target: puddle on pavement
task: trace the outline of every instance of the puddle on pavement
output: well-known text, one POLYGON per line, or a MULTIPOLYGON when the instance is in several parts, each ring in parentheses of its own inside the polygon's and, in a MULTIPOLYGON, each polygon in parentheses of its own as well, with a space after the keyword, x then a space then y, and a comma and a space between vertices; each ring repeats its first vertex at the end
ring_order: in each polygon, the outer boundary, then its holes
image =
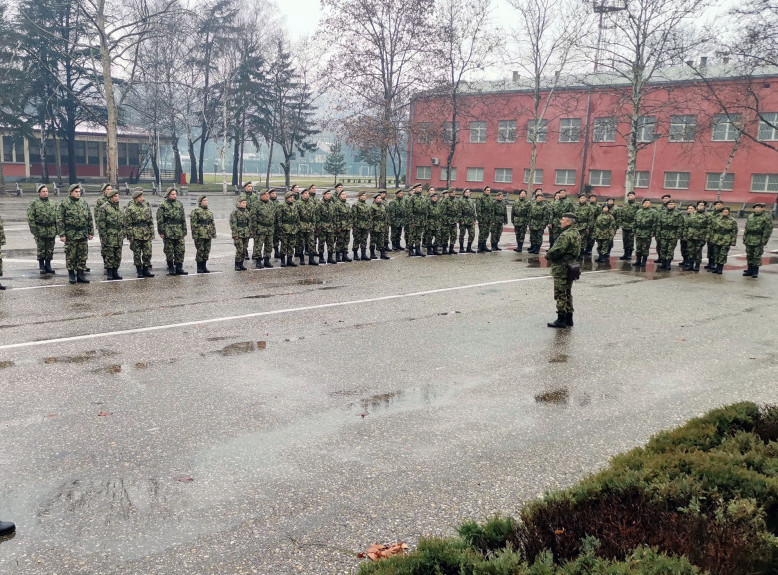
POLYGON ((323 280, 316 278, 307 278, 299 280, 296 283, 300 285, 311 285, 324 284, 323 280))
MULTIPOLYGON (((357 415, 364 417, 374 412, 392 409, 413 408, 425 405, 429 405, 437 395, 431 387, 427 386, 405 391, 400 390, 377 394, 354 401, 348 403, 346 407, 349 410, 356 409, 360 411, 357 415)), ((335 391, 332 395, 337 396, 335 391)))
POLYGON ((340 289, 344 286, 324 286, 326 287, 317 288, 320 290, 333 290, 340 289))
POLYGON ((122 372, 122 366, 119 364, 114 364, 92 370, 92 373, 98 373, 117 374, 122 372))
POLYGON ((534 396, 535 401, 539 403, 545 403, 559 405, 566 405, 569 400, 569 390, 565 388, 558 389, 538 394, 534 396))
POLYGON ((236 337, 234 336, 215 336, 213 337, 208 337, 207 336, 206 341, 222 341, 226 340, 233 339, 236 337))
POLYGON ((258 294, 256 295, 244 296, 240 299, 262 299, 269 298, 273 297, 273 294, 258 294))
POLYGON ((230 344, 215 352, 223 356, 231 356, 248 353, 261 349, 266 349, 266 341, 258 341, 256 342, 250 341, 240 342, 230 344))
POLYGON ((94 360, 100 357, 110 357, 118 355, 120 353, 115 351, 106 349, 102 349, 98 350, 92 350, 69 356, 46 357, 43 361, 47 364, 57 363, 76 364, 86 363, 94 360))
POLYGON ((550 358, 549 363, 565 363, 569 360, 569 356, 565 354, 556 354, 550 358))
POLYGON ((0 361, 0 369, 5 369, 11 367, 15 365, 14 361, 0 361))
POLYGON ((148 368, 149 364, 148 362, 136 362, 134 365, 135 369, 144 369, 148 368))

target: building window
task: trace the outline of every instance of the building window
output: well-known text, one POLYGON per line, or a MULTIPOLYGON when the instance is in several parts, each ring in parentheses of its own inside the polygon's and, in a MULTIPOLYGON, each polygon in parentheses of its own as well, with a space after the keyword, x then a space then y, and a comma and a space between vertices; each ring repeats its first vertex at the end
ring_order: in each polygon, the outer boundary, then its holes
POLYGON ((617 119, 614 117, 605 117, 601 118, 595 118, 594 121, 593 142, 615 142, 617 119))
POLYGON ((689 189, 690 172, 665 172, 664 177, 664 189, 689 189))
POLYGON ((539 143, 543 143, 547 141, 548 120, 542 119, 536 120, 529 120, 527 127, 527 142, 530 143, 534 142, 539 143))
POLYGON ((650 180, 650 171, 635 171, 635 183, 634 188, 648 188, 650 180))
POLYGON ((739 135, 739 131, 738 127, 741 121, 741 114, 719 114, 714 116, 712 135, 712 141, 735 141, 739 135))
MULTIPOLYGON (((543 184, 543 169, 536 169, 534 175, 534 184, 543 184)), ((530 172, 530 168, 525 168, 524 171, 523 181, 525 184, 529 184, 530 172)))
POLYGON ((431 180, 431 166, 417 166, 416 171, 416 180, 431 180))
POLYGON ((470 143, 485 143, 487 140, 487 122, 483 121, 474 121, 470 123, 470 143))
POLYGON ((99 147, 100 143, 95 141, 86 142, 87 152, 87 164, 92 165, 99 165, 99 147))
POLYGON ((41 144, 40 139, 34 140, 28 140, 29 152, 29 159, 30 163, 35 164, 42 163, 40 149, 41 144))
POLYGON ((19 163, 24 163, 24 147, 23 138, 16 136, 3 136, 3 162, 10 163, 14 162, 19 163))
POLYGON ((751 189, 752 192, 778 192, 778 174, 752 174, 751 189))
POLYGON ((498 143, 513 143, 516 139, 516 120, 510 120, 506 121, 498 121, 498 134, 497 139, 498 143))
POLYGON ((480 167, 468 167, 467 170, 467 182, 482 182, 484 175, 484 168, 480 167))
POLYGON ((758 133, 758 141, 774 141, 778 140, 778 113, 760 113, 760 119, 758 133))
POLYGON ((734 173, 727 173, 722 180, 720 173, 706 173, 706 183, 705 190, 713 190, 732 191, 734 186, 734 173), (719 187, 720 181, 721 183, 721 187, 719 187))
POLYGON ((590 170, 590 185, 593 186, 608 187, 611 183, 611 170, 590 170))
POLYGON ((655 139, 654 135, 656 131, 656 120, 655 116, 641 116, 638 118, 637 131, 637 141, 645 143, 648 142, 653 142, 655 139))
POLYGON ((495 170, 494 183, 512 183, 512 169, 508 168, 497 168, 495 170))
POLYGON ((455 141, 459 142, 459 122, 455 122, 452 128, 452 122, 446 122, 443 127, 443 141, 446 143, 451 143, 456 137, 455 141))
POLYGON ((128 143, 128 165, 139 166, 141 163, 141 148, 140 144, 134 143, 128 143))
POLYGON ((576 174, 576 170, 561 170, 557 169, 555 173, 555 185, 564 186, 571 186, 575 184, 576 174))
POLYGON ((118 149, 118 161, 119 165, 130 165, 127 155, 127 144, 123 142, 119 142, 117 145, 118 149))
POLYGON ((675 115, 671 117, 669 139, 672 142, 694 142, 696 131, 696 116, 692 115, 675 115))
POLYGON ((433 136, 432 123, 417 123, 417 143, 422 144, 428 144, 432 143, 433 139, 432 134, 433 136))
MULTIPOLYGON (((447 181, 448 180, 447 176, 448 172, 446 167, 442 167, 441 170, 441 178, 439 178, 443 181, 447 181)), ((450 181, 455 181, 456 179, 456 175, 457 171, 456 167, 452 167, 451 170, 451 176, 450 181)))
POLYGON ((74 158, 76 164, 86 164, 86 141, 74 141, 74 158))
POLYGON ((581 124, 581 118, 562 118, 560 124, 560 133, 559 142, 580 142, 581 124))

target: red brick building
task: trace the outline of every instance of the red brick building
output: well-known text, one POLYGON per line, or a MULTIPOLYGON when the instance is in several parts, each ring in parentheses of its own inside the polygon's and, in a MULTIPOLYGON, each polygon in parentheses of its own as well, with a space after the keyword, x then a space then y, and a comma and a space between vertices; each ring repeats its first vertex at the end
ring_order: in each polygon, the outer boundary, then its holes
MULTIPOLYGON (((550 97, 547 90, 541 94, 541 107, 548 105, 538 130, 535 183, 528 182, 531 148, 529 141, 534 93, 514 75, 514 82, 493 83, 462 95, 458 120, 458 143, 452 163, 452 186, 478 188, 488 184, 497 189, 512 191, 542 187, 548 192, 562 187, 575 192, 590 184, 600 196, 624 196, 627 161, 631 86, 602 76, 592 76, 558 86, 550 97)), ((745 77, 723 71, 703 82, 690 66, 666 70, 663 78, 650 84, 641 109, 635 192, 640 197, 658 198, 667 192, 683 200, 716 198, 720 186, 722 199, 732 203, 764 201, 772 205, 778 193, 778 150, 778 124, 778 71, 745 77)), ((409 139, 408 182, 442 186, 446 183, 446 162, 451 134, 451 108, 445 97, 419 96, 411 103, 411 135, 409 139)))

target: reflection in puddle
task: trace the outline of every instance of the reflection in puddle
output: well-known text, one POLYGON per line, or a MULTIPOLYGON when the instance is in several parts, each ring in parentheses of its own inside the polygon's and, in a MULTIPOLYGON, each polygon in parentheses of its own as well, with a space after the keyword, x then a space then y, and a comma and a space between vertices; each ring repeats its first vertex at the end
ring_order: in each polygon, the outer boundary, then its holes
POLYGON ((436 397, 436 394, 431 387, 427 386, 421 388, 417 388, 410 390, 400 390, 384 393, 377 394, 354 401, 347 404, 346 409, 350 410, 357 409, 361 411, 363 416, 373 412, 392 409, 394 410, 411 409, 421 406, 429 406, 436 397))

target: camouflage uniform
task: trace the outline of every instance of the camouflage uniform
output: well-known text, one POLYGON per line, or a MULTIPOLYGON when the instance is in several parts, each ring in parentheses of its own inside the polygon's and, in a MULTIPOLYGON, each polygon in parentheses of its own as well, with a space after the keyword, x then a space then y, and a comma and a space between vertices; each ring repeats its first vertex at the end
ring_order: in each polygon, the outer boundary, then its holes
POLYGON ((251 222, 254 241, 252 257, 255 261, 257 267, 272 267, 269 260, 272 254, 275 231, 275 214, 277 207, 271 200, 263 200, 260 198, 253 206, 250 211, 251 222), (262 264, 259 259, 263 260, 262 264))
POLYGON ((69 196, 59 204, 57 210, 57 223, 58 235, 66 238, 65 245, 66 266, 69 271, 85 272, 88 253, 88 238, 94 235, 94 226, 91 212, 86 200, 69 196))
MULTIPOLYGON (((109 199, 105 192, 108 184, 104 184, 101 190, 101 194, 95 202, 94 207, 94 214, 96 220, 97 215, 100 208, 107 203, 109 203, 109 199)), ((105 265, 106 259, 106 243, 101 234, 100 236, 99 234, 101 246, 101 256, 105 265)), ((98 235, 99 233, 99 226, 98 228, 98 235)))
MULTIPOLYGON (((6 242, 6 238, 2 218, 0 218, 0 277, 4 276, 3 275, 3 264, 2 266, 3 260, 2 247, 6 242)), ((4 290, 6 288, 0 285, 0 290, 4 290)))
POLYGON ((709 237, 711 242, 714 246, 713 254, 715 259, 715 267, 711 270, 718 274, 722 274, 723 266, 727 260, 728 252, 730 247, 735 245, 738 232, 738 226, 736 220, 730 216, 728 211, 726 212, 722 211, 720 215, 712 219, 709 226, 709 237))
POLYGON ((374 203, 370 205, 370 243, 371 259, 376 259, 376 249, 380 252, 381 259, 390 259, 386 254, 386 238, 385 233, 388 228, 388 215, 384 204, 374 199, 374 203))
POLYGON ((673 258, 675 249, 679 239, 683 232, 684 218, 683 213, 674 208, 668 208, 659 212, 655 235, 660 239, 660 251, 659 256, 662 261, 664 269, 669 269, 673 258))
POLYGON ((511 217, 514 228, 517 246, 516 251, 521 252, 523 249, 523 245, 529 224, 529 218, 531 206, 531 202, 526 198, 519 198, 513 203, 511 217))
POLYGON ((478 251, 483 252, 492 251, 487 246, 491 229, 493 216, 493 207, 494 201, 492 197, 484 193, 475 200, 476 208, 476 217, 478 224, 478 251))
POLYGON ((409 249, 409 256, 418 255, 422 255, 420 247, 427 217, 428 207, 426 202, 422 197, 420 192, 415 191, 407 201, 405 212, 405 224, 406 244, 409 249))
POLYGON ((561 220, 562 214, 568 212, 575 213, 575 205, 569 198, 565 197, 564 199, 558 198, 551 203, 551 212, 549 236, 550 245, 552 245, 556 239, 561 233, 561 220))
POLYGON ((641 266, 645 266, 647 258, 649 254, 652 237, 655 235, 657 223, 657 214, 656 210, 649 206, 642 206, 635 214, 634 230, 635 234, 636 251, 637 261, 632 265, 641 266))
POLYGON ((293 263, 293 258, 299 232, 300 218, 298 207, 294 202, 286 201, 278 207, 275 213, 275 227, 280 237, 281 246, 280 250, 281 258, 281 265, 294 267, 298 264, 293 263))
POLYGON ((530 240, 530 246, 529 253, 539 254, 542 243, 544 231, 550 220, 550 208, 548 204, 545 200, 539 201, 533 200, 531 204, 529 220, 530 240))
POLYGON ((743 242, 746 248, 746 252, 748 268, 743 274, 757 279, 764 247, 767 243, 772 233, 773 223, 769 212, 764 211, 758 214, 754 213, 750 214, 746 222, 743 237, 743 242))
POLYGON ((602 262, 607 261, 608 255, 612 247, 614 238, 616 233, 616 222, 614 216, 609 213, 602 212, 596 218, 593 230, 593 235, 597 243, 598 262, 602 262))
POLYGON ((508 224, 507 205, 503 199, 499 197, 497 197, 492 205, 492 216, 490 230, 492 250, 501 251, 499 244, 503 230, 504 225, 508 224))
MULTIPOLYGON (((279 258, 280 256, 280 231, 274 226, 273 240, 272 243, 274 250, 274 257, 279 258)), ((270 200, 269 200, 273 205, 276 212, 280 207, 278 198, 271 195, 270 200)), ((275 212, 274 215, 275 218, 275 212)))
POLYGON ((582 250, 580 256, 583 257, 586 251, 586 247, 590 239, 593 235, 594 227, 594 223, 596 220, 594 213, 597 210, 586 202, 580 203, 575 206, 574 212, 577 218, 575 225, 582 239, 582 250))
MULTIPOLYGON (((244 185, 244 190, 241 192, 240 197, 244 197, 248 203, 246 207, 250 215, 252 213, 255 206, 260 200, 258 195, 255 190, 249 190, 245 189, 248 183, 244 185)), ((252 258, 256 260, 257 254, 257 244, 255 234, 255 230, 252 226, 250 240, 253 239, 252 258)), ((244 260, 248 258, 249 240, 246 243, 246 250, 244 253, 244 260)))
MULTIPOLYGON (((705 269, 713 270, 716 266, 716 254, 717 244, 713 243, 712 234, 709 232, 707 244, 707 255, 708 263, 705 267, 705 269)), ((709 219, 709 227, 713 226, 718 218, 722 216, 723 204, 716 203, 713 210, 710 212, 709 219)))
MULTIPOLYGON (((391 244, 394 249, 402 249, 401 244, 401 239, 405 218, 405 212, 407 204, 405 197, 395 197, 395 199, 388 203, 387 210, 391 232, 391 244)), ((407 245, 407 236, 406 243, 407 245)))
POLYGON ((182 267, 185 255, 185 238, 188 232, 183 204, 179 200, 168 197, 159 207, 157 211, 157 231, 160 237, 164 236, 163 241, 164 250, 170 275, 185 275, 182 267))
POLYGON ((48 198, 39 198, 29 204, 27 211, 27 219, 29 228, 35 240, 37 249, 37 258, 40 264, 43 259, 43 264, 42 273, 45 271, 51 273, 50 263, 53 258, 54 247, 57 234, 57 205, 48 198))
POLYGON ((148 269, 151 263, 152 251, 152 241, 155 236, 152 214, 148 202, 138 203, 133 199, 125 209, 125 230, 133 256, 134 264, 138 272, 138 277, 153 277, 148 275, 148 269))
POLYGON ((581 250, 581 238, 575 225, 571 225, 561 231, 554 244, 546 253, 546 258, 551 265, 551 274, 554 280, 554 297, 556 301, 556 306, 559 322, 566 315, 567 325, 572 325, 572 315, 574 311, 572 294, 571 290, 573 282, 567 279, 567 264, 577 260, 581 250))
POLYGON ((628 200, 614 210, 614 215, 617 227, 621 228, 622 232, 624 255, 619 259, 624 260, 631 260, 632 254, 634 250, 634 221, 636 212, 640 207, 635 200, 628 200))
POLYGON ((350 262, 351 260, 348 255, 352 224, 351 215, 351 211, 345 197, 343 198, 339 197, 333 200, 334 204, 335 220, 335 250, 338 255, 336 261, 350 262))
POLYGON ((319 265, 313 258, 317 251, 315 236, 316 226, 316 204, 310 197, 306 199, 301 197, 296 203, 300 218, 297 244, 301 264, 305 264, 304 257, 307 254, 309 258, 308 263, 312 265, 319 265))
POLYGON ((476 216, 475 207, 469 196, 463 195, 459 200, 459 238, 460 252, 465 251, 469 253, 473 253, 472 244, 474 240, 474 233, 476 216), (465 235, 467 235, 467 249, 464 250, 465 235))
POLYGON ((458 198, 447 195, 440 201, 441 221, 441 235, 443 246, 443 254, 449 253, 454 254, 454 246, 457 240, 457 224, 459 220, 459 216, 460 204, 458 198))
POLYGON ((364 261, 369 259, 366 254, 367 243, 371 225, 370 220, 370 208, 366 203, 362 195, 360 195, 356 203, 351 208, 351 219, 353 227, 353 241, 352 250, 356 260, 358 250, 361 250, 361 259, 364 261))
POLYGON ((427 209, 426 240, 427 254, 439 255, 438 246, 441 240, 442 228, 442 214, 441 212, 442 204, 439 197, 436 193, 433 200, 431 196, 427 209))
POLYGON ((245 271, 243 264, 245 254, 251 234, 251 220, 250 213, 247 207, 241 207, 240 204, 244 202, 248 203, 242 195, 236 203, 236 209, 230 214, 230 227, 235 249, 235 271, 245 271))
POLYGON ((190 224, 192 235, 196 249, 196 260, 198 273, 210 273, 207 269, 207 264, 210 254, 212 241, 216 236, 216 231, 213 213, 207 206, 202 206, 202 196, 197 207, 190 212, 190 224))
POLYGON ((708 215, 704 212, 694 211, 696 212, 687 216, 684 220, 684 225, 682 237, 686 242, 687 248, 687 270, 699 271, 702 257, 702 249, 707 238, 709 223, 708 215))
MULTIPOLYGON (((108 279, 112 279, 121 264, 123 243, 125 236, 124 215, 118 203, 107 200, 96 211, 96 225, 101 240, 104 263, 105 267, 108 271, 108 279)), ((114 193, 118 195, 118 190, 114 193)))
POLYGON ((319 263, 324 263, 323 258, 325 247, 327 251, 327 264, 335 264, 336 247, 335 242, 337 220, 336 205, 337 200, 331 197, 327 198, 326 192, 324 196, 317 206, 317 210, 316 219, 319 230, 319 263))

